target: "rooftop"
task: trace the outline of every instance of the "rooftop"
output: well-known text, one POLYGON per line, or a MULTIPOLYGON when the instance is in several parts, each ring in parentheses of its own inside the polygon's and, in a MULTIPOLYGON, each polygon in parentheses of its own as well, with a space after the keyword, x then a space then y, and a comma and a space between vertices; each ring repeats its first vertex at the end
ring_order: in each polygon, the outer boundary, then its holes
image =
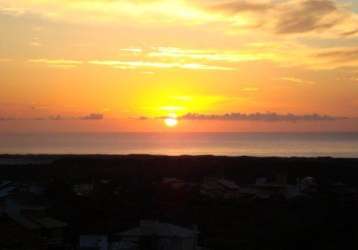
POLYGON ((162 237, 171 237, 190 238, 195 237, 199 232, 196 230, 191 230, 178 226, 166 223, 161 223, 154 221, 141 221, 141 223, 139 227, 131 229, 127 231, 120 233, 121 236, 139 236, 137 237, 143 236, 154 235, 162 237))

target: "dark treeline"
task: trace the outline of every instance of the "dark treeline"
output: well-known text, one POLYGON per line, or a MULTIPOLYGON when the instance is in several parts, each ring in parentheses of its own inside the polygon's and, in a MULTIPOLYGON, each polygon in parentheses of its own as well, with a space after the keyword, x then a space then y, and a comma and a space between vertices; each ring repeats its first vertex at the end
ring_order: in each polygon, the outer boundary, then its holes
MULTIPOLYGON (((348 184, 353 185, 358 185, 357 179, 358 175, 358 159, 316 158, 275 158, 239 157, 201 156, 149 156, 145 155, 113 156, 99 156, 95 155, 89 156, 72 156, 16 156, 16 158, 31 159, 55 159, 52 163, 46 164, 12 165, 8 166, 4 165, 0 165, 1 172, 3 177, 7 176, 15 178, 33 178, 38 179, 59 178, 84 180, 90 178, 117 178, 127 180, 134 177, 146 180, 160 180, 164 177, 174 177, 183 179, 189 181, 199 181, 208 176, 219 177, 227 177, 238 182, 238 184, 251 184, 257 177, 264 176, 271 176, 278 173, 283 173, 287 174, 290 182, 294 182, 297 177, 311 176, 316 177, 322 182, 331 181, 343 181, 348 184)), ((14 156, 2 155, 0 158, 14 158, 14 156)))

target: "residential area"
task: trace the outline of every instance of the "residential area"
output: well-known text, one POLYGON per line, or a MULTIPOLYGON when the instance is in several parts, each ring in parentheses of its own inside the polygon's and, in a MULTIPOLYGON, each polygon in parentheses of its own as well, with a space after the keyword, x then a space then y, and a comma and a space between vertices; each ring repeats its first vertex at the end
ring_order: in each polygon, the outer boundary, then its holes
MULTIPOLYGON (((153 168, 151 173, 138 171, 138 166, 129 159, 112 159, 110 163, 128 161, 115 175, 106 166, 108 160, 98 159, 103 165, 94 165, 84 170, 82 161, 68 160, 42 165, 0 166, 6 173, 0 181, 0 248, 6 250, 14 249, 39 250, 160 250, 164 249, 183 250, 228 249, 270 249, 280 246, 292 246, 294 241, 307 242, 315 241, 320 246, 330 241, 316 241, 321 237, 327 237, 331 234, 338 235, 348 243, 356 242, 355 238, 358 234, 352 229, 356 227, 357 216, 355 212, 358 206, 358 188, 345 180, 322 178, 318 175, 295 175, 282 169, 254 174, 246 173, 245 180, 239 181, 236 175, 224 176, 217 172, 212 173, 203 167, 198 175, 198 169, 188 167, 185 174, 175 173, 169 174, 161 168, 153 168), (15 168, 23 171, 24 176, 15 175, 15 168), (51 174, 45 172, 44 168, 52 168, 51 174), (285 234, 285 241, 279 238, 285 234)), ((150 161, 159 161, 154 158, 150 161)))

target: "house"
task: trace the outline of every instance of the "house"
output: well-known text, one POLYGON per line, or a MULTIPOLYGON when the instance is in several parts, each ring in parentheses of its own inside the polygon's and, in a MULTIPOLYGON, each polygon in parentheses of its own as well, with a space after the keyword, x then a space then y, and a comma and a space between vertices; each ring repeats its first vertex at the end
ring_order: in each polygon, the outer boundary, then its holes
POLYGON ((165 186, 169 187, 173 189, 178 189, 185 188, 187 185, 187 183, 181 180, 174 178, 163 178, 162 182, 161 184, 165 186))
POLYGON ((356 188, 352 187, 340 182, 336 182, 331 184, 328 190, 331 194, 333 194, 336 199, 343 205, 353 205, 357 204, 358 200, 358 191, 356 188))
POLYGON ((65 231, 67 227, 67 224, 56 219, 50 217, 42 216, 33 216, 26 214, 8 213, 7 215, 9 219, 10 219, 19 226, 44 240, 49 248, 62 247, 66 245, 65 238, 65 231))
POLYGON ((35 194, 20 191, 8 195, 4 201, 0 203, 3 215, 10 219, 14 223, 25 230, 45 240, 48 248, 64 247, 65 243, 65 235, 67 224, 56 219, 49 217, 46 213, 48 206, 47 201, 35 194))
POLYGON ((303 192, 312 193, 317 191, 317 188, 318 186, 316 182, 315 178, 309 176, 304 178, 303 178, 300 184, 300 188, 302 191, 303 192))
POLYGON ((0 216, 0 249, 16 249, 39 250, 48 250, 47 243, 46 245, 46 240, 36 233, 23 227, 14 221, 10 218, 6 216, 0 216))
POLYGON ((94 190, 94 184, 92 183, 84 183, 80 184, 77 184, 73 186, 73 192, 78 196, 90 196, 91 194, 94 190))
POLYGON ((240 188, 235 182, 222 178, 221 179, 217 178, 205 178, 203 183, 202 184, 200 189, 200 193, 205 196, 212 198, 218 198, 231 199, 236 198, 240 196, 240 188))
POLYGON ((270 199, 274 197, 281 197, 287 200, 293 199, 295 198, 304 196, 301 189, 302 184, 298 178, 297 185, 289 185, 287 182, 287 175, 283 174, 276 174, 276 175, 273 181, 268 181, 267 177, 260 177, 256 179, 255 184, 250 187, 246 189, 242 189, 241 188, 241 192, 246 192, 246 190, 252 195, 253 194, 255 198, 262 199, 270 199))
POLYGON ((16 185, 10 181, 3 181, 0 185, 0 199, 3 199, 7 197, 13 192, 17 189, 16 185))
POLYGON ((79 243, 78 250, 108 250, 109 248, 108 236, 104 235, 80 235, 79 239, 79 243))
POLYGON ((156 221, 141 221, 139 227, 134 228, 124 232, 117 234, 121 240, 118 244, 113 244, 111 250, 194 250, 198 249, 198 238, 199 232, 195 229, 188 229, 178 226, 166 223, 160 223, 156 221))
POLYGON ((67 223, 58 220, 50 217, 39 217, 37 218, 32 218, 32 219, 36 224, 40 226, 41 232, 42 237, 46 239, 47 241, 48 246, 51 247, 64 246, 66 242, 65 241, 66 236, 65 235, 65 230, 68 226, 67 223))

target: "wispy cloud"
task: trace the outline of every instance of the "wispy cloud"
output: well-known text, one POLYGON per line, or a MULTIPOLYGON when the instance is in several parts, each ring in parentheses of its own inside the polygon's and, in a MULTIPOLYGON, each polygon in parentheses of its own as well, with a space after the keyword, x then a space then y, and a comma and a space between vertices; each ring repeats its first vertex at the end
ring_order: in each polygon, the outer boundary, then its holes
POLYGON ((0 58, 0 63, 2 63, 11 62, 12 60, 13 59, 5 58, 0 58))
POLYGON ((219 2, 213 4, 209 1, 200 1, 200 3, 210 11, 228 15, 227 21, 231 20, 234 26, 238 19, 246 20, 240 28, 258 29, 258 28, 278 35, 316 33, 328 32, 337 36, 343 35, 348 36, 356 34, 357 25, 354 23, 358 15, 344 6, 337 1, 331 0, 299 0, 277 1, 266 1, 254 0, 250 1, 244 0, 234 0, 223 3, 219 2))
MULTIPOLYGON (((124 70, 135 69, 175 69, 196 70, 219 71, 235 71, 240 68, 242 63, 255 62, 271 62, 282 67, 303 67, 311 69, 333 69, 343 67, 357 67, 358 63, 358 47, 312 48, 292 42, 283 41, 279 43, 251 43, 241 46, 238 50, 217 49, 180 48, 174 47, 159 47, 143 48, 137 47, 120 49, 120 51, 127 53, 111 60, 94 58, 86 61, 78 59, 69 60, 52 58, 31 59, 27 62, 45 65, 49 67, 64 68, 73 68, 87 64, 112 67, 111 68, 124 70)), ((310 80, 287 76, 279 79, 285 81, 300 84, 314 84, 315 82, 310 80)))
POLYGON ((37 47, 41 47, 42 45, 42 44, 39 38, 38 37, 34 37, 34 39, 33 37, 29 43, 30 46, 37 47))
POLYGON ((336 48, 332 48, 319 50, 312 54, 310 57, 313 64, 312 67, 331 69, 338 68, 346 67, 357 68, 358 66, 358 47, 338 47, 336 48))
POLYGON ((7 13, 17 15, 28 13, 40 15, 47 18, 57 20, 62 20, 68 22, 117 22, 124 19, 129 20, 136 23, 145 21, 156 22, 172 23, 178 20, 184 21, 187 23, 198 22, 211 19, 210 15, 201 9, 195 8, 185 1, 181 0, 110 0, 106 1, 98 0, 57 1, 45 0, 38 1, 34 0, 2 0, 0 3, 0 10, 7 13))
POLYGON ((295 77, 283 77, 279 78, 279 80, 286 81, 286 82, 290 82, 298 84, 315 84, 315 82, 313 81, 303 79, 295 77))
POLYGON ((214 61, 235 62, 243 62, 261 60, 267 59, 267 55, 263 53, 258 53, 254 54, 252 53, 248 53, 245 51, 237 52, 239 51, 225 51, 215 50, 193 49, 186 49, 170 47, 159 47, 153 49, 147 53, 147 57, 168 58, 193 59, 198 60, 214 61))
POLYGON ((302 34, 314 32, 329 32, 346 36, 355 35, 358 27, 354 24, 357 14, 336 0, 289 0, 285 1, 265 0, 230 0, 226 1, 208 0, 150 0, 146 1, 132 0, 113 0, 109 1, 93 0, 57 1, 43 0, 39 1, 31 0, 1 0, 0 5, 0 11, 16 15, 27 13, 35 14, 52 19, 58 19, 68 22, 116 22, 126 20, 130 23, 165 23, 186 25, 219 23, 235 28, 246 29, 258 29, 279 35, 288 34, 302 34))
MULTIPOLYGON (((124 68, 146 67, 179 68, 201 68, 215 64, 214 66, 206 67, 207 69, 232 70, 239 67, 239 63, 256 62, 271 62, 284 67, 301 66, 314 69, 330 69, 345 66, 357 66, 358 56, 356 56, 358 49, 354 48, 338 48, 334 49, 321 48, 312 48, 292 42, 283 41, 279 43, 251 43, 241 46, 238 50, 212 49, 193 49, 173 47, 155 47, 147 49, 141 49, 140 57, 135 54, 131 62, 123 61, 104 61, 101 63, 111 65, 124 68), (140 58, 148 60, 147 61, 139 60, 140 58), (151 61, 154 57, 157 61, 151 61), (176 64, 178 60, 182 64, 176 64)), ((295 77, 285 77, 284 80, 301 84, 314 84, 314 81, 306 80, 295 77)))
POLYGON ((56 59, 32 59, 28 60, 29 63, 42 64, 43 64, 49 67, 60 68, 73 68, 83 64, 83 61, 75 60, 56 59))
MULTIPOLYGON (((192 49, 172 47, 156 47, 148 49, 142 49, 141 57, 148 59, 154 58, 160 61, 165 61, 169 68, 168 61, 175 62, 179 60, 188 64, 207 64, 211 63, 220 64, 221 67, 232 68, 237 68, 240 63, 267 61, 286 67, 295 66, 302 66, 314 69, 330 69, 345 66, 357 66, 358 59, 357 52, 358 48, 338 48, 334 49, 321 48, 312 48, 292 42, 283 41, 279 43, 250 43, 240 47, 238 50, 212 49, 192 49)), ((282 80, 304 84, 314 84, 313 81, 301 79, 296 77, 286 77, 282 80)))
POLYGON ((324 51, 317 53, 316 56, 317 57, 321 59, 324 59, 329 60, 335 62, 357 62, 358 64, 358 47, 354 47, 356 48, 340 48, 328 49, 324 51))
POLYGON ((120 49, 120 51, 125 52, 131 53, 138 54, 143 52, 143 49, 141 48, 122 48, 124 49, 120 49))
POLYGON ((340 10, 340 9, 334 1, 328 0, 306 0, 302 1, 290 1, 290 3, 282 6, 278 9, 280 16, 275 28, 277 33, 287 34, 294 33, 303 33, 313 31, 320 31, 324 30, 329 29, 337 25, 347 17, 346 13, 340 10))
POLYGON ((220 3, 207 6, 209 10, 215 11, 222 12, 230 14, 235 14, 245 12, 263 12, 271 9, 273 5, 267 2, 244 1, 230 1, 228 2, 220 3))
POLYGON ((91 64, 98 65, 109 66, 113 68, 124 69, 128 69, 149 68, 172 69, 176 69, 197 70, 204 70, 227 71, 232 71, 236 68, 213 65, 204 64, 196 63, 184 63, 166 62, 144 61, 129 61, 109 60, 95 60, 87 62, 91 64))
POLYGON ((246 88, 242 88, 241 91, 248 92, 256 92, 260 90, 259 88, 255 87, 244 87, 246 88))

